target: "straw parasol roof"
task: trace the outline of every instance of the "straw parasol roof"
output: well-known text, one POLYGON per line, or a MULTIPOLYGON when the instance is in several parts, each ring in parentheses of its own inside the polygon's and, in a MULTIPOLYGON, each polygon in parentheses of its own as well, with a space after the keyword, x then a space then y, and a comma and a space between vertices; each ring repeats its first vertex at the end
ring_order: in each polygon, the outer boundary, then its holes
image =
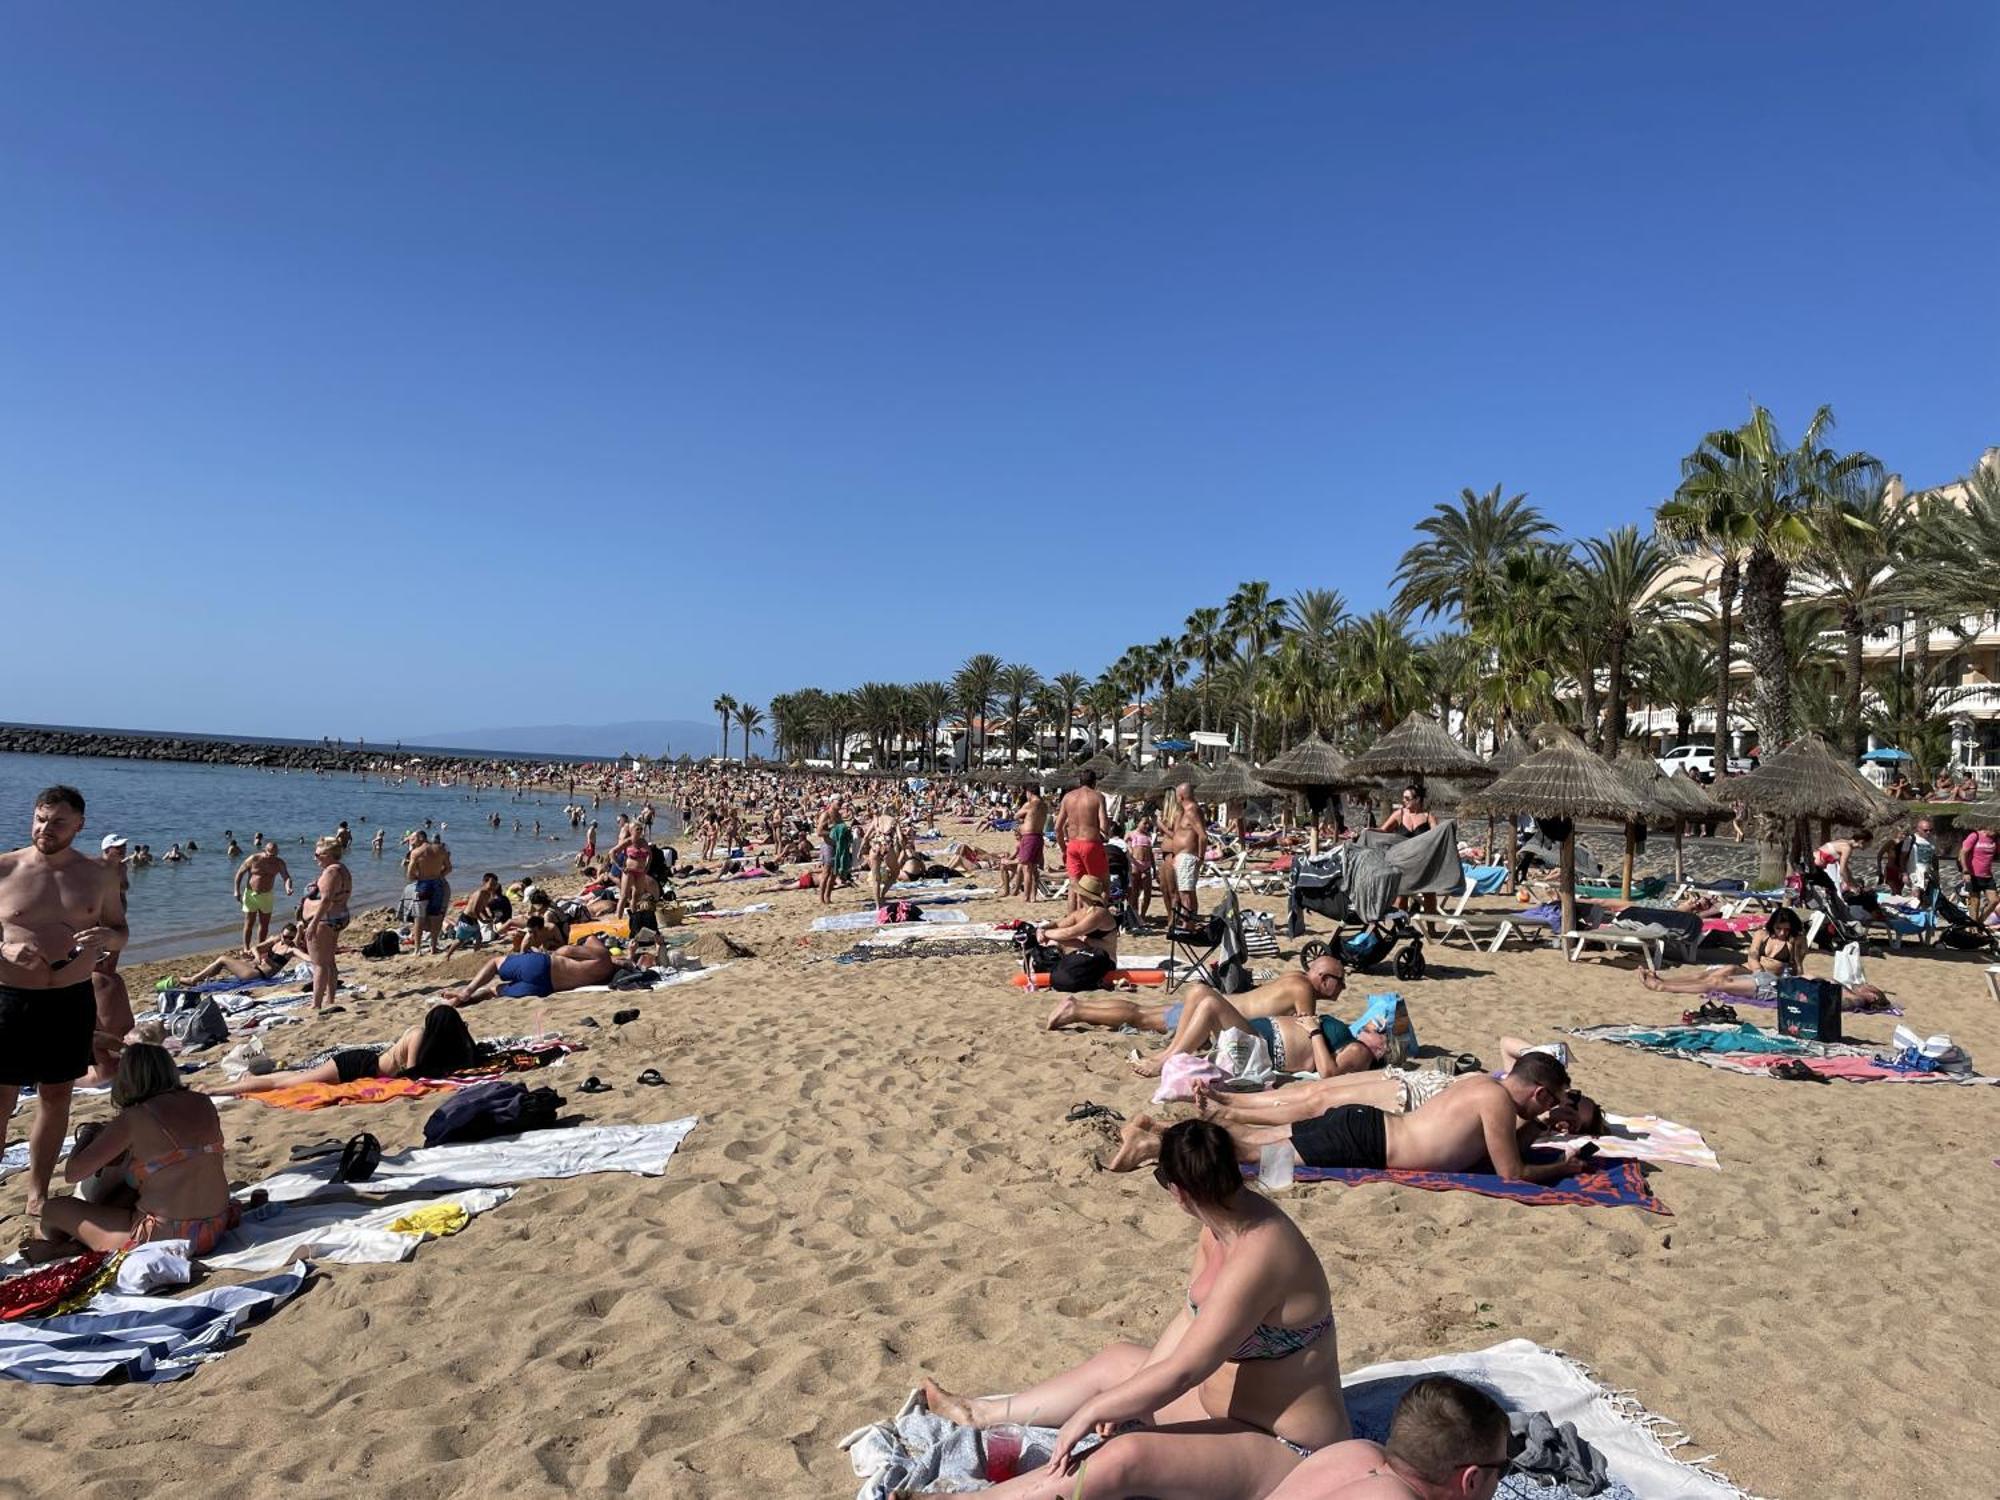
POLYGON ((1121 761, 1098 779, 1099 791, 1122 795, 1126 795, 1141 790, 1146 780, 1146 773, 1121 761))
POLYGON ((1525 813, 1540 818, 1570 818, 1601 817, 1622 823, 1643 814, 1644 800, 1619 773, 1565 731, 1552 735, 1548 747, 1536 752, 1461 803, 1461 811, 1477 815, 1525 813))
POLYGON ((1170 791, 1182 780, 1194 775, 1200 768, 1167 763, 1164 759, 1158 759, 1149 767, 1142 768, 1135 772, 1135 784, 1132 790, 1136 793, 1148 796, 1170 791))
POLYGON ((1256 777, 1268 786, 1300 790, 1337 789, 1365 785, 1368 779, 1349 772, 1347 759, 1317 734, 1312 734, 1269 763, 1257 768, 1256 777))
POLYGON ((1978 802, 1952 810, 1955 823, 1967 827, 2000 828, 2000 797, 1990 797, 1978 802))
POLYGON ((1241 801, 1274 795, 1277 790, 1258 779, 1255 769, 1239 756, 1231 755, 1208 774, 1197 779, 1195 785, 1196 794, 1201 800, 1220 803, 1241 801))
POLYGON ((1421 712, 1413 712, 1403 723, 1348 763, 1348 770, 1357 776, 1380 777, 1453 777, 1475 781, 1490 778, 1494 773, 1485 761, 1450 737, 1437 722, 1421 712))
POLYGON ((1669 829, 1691 817, 1713 815, 1706 798, 1696 797, 1700 811, 1694 810, 1675 785, 1681 778, 1664 776, 1654 759, 1636 745, 1628 745, 1611 766, 1643 801, 1643 821, 1648 827, 1669 829))
POLYGON ((1499 744, 1487 761, 1488 768, 1496 775, 1512 769, 1532 754, 1532 749, 1519 734, 1510 731, 1506 739, 1499 744))
POLYGON ((1874 828, 1906 816, 1904 805, 1886 796, 1833 754, 1817 736, 1806 735, 1792 741, 1747 776, 1730 782, 1729 793, 1752 811, 1788 819, 1818 819, 1874 828))

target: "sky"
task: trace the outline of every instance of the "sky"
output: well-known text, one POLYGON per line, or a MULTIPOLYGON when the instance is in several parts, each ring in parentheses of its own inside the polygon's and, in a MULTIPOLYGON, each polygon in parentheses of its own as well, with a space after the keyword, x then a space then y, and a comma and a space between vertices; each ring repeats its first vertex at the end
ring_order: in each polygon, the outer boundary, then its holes
POLYGON ((712 698, 947 676, 971 652, 1089 675, 1252 577, 1379 607, 1414 520, 1465 487, 1523 492, 1572 535, 1645 520, 1702 434, 1768 404, 1789 431, 1830 403, 1839 445, 1869 449, 1916 487, 1960 476, 2000 437, 2000 12, 1989 4, 1316 4, 515 4, 10 6, 0 16, 0 519, 13 546, 0 720, 382 739, 471 726, 708 716, 712 698))

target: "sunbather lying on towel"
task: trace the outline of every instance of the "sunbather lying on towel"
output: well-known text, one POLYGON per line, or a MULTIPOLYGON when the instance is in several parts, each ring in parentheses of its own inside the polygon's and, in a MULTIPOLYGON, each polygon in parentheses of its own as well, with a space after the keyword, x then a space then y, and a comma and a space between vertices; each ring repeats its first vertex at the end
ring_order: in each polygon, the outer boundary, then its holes
POLYGON ((1751 937, 1742 962, 1709 966, 1691 978, 1663 981, 1651 970, 1641 971, 1647 988, 1666 992, 1699 994, 1714 989, 1753 998, 1776 1000, 1778 980, 1782 975, 1803 973, 1807 950, 1802 922, 1792 908, 1779 906, 1770 913, 1763 928, 1751 937))
MULTIPOLYGON (((1543 1133, 1539 1118, 1563 1103, 1571 1086, 1565 1066, 1547 1053, 1529 1053, 1498 1081, 1483 1073, 1466 1074, 1423 1107, 1407 1115, 1392 1115, 1368 1104, 1344 1104, 1296 1124, 1226 1126, 1240 1161, 1257 1163, 1265 1146, 1290 1143, 1304 1164, 1311 1167, 1416 1170, 1450 1172, 1489 1170, 1508 1180, 1547 1183, 1575 1173, 1579 1160, 1567 1151, 1557 1163, 1525 1164, 1522 1151, 1543 1133)), ((1106 1165, 1110 1171, 1132 1171, 1156 1158, 1161 1125, 1143 1114, 1124 1128, 1119 1150, 1106 1165)))
POLYGON ((373 1077, 442 1078, 478 1063, 482 1055, 459 1011, 449 1005, 433 1005, 419 1025, 407 1029, 390 1048, 380 1051, 364 1047, 338 1049, 331 1058, 310 1068, 246 1076, 234 1083, 210 1088, 205 1092, 218 1096, 239 1096, 309 1083, 342 1084, 373 1077))
POLYGON ((1490 1500, 1509 1466, 1511 1451, 1510 1423, 1506 1412, 1485 1392, 1449 1376, 1428 1376, 1412 1384, 1398 1401, 1384 1445, 1358 1439, 1337 1444, 1306 1459, 1272 1492, 1268 1500, 1490 1500))
POLYGON ((258 943, 246 954, 225 954, 189 978, 170 981, 172 988, 189 988, 226 975, 239 980, 271 979, 297 964, 307 961, 307 954, 298 945, 297 923, 286 923, 278 936, 258 943))
MULTIPOLYGON (((1778 999, 1778 977, 1764 972, 1748 973, 1733 971, 1733 966, 1717 966, 1690 978, 1665 980, 1650 972, 1642 972, 1641 978, 1647 990, 1668 994, 1702 995, 1713 992, 1772 1003, 1778 999)), ((1891 1001, 1887 993, 1871 983, 1864 983, 1842 987, 1842 1009, 1859 1012, 1886 1009, 1891 1001)))
POLYGON ((1168 1056, 1203 1050, 1226 1028, 1257 1031, 1272 1051, 1273 1067, 1281 1071, 1313 1071, 1325 1076, 1363 1071, 1377 1064, 1387 1053, 1387 1035, 1379 1029, 1356 1034, 1336 1018, 1318 1013, 1319 1003, 1335 1001, 1345 988, 1344 962, 1332 952, 1316 958, 1305 971, 1287 974, 1265 985, 1230 997, 1198 981, 1183 988, 1182 998, 1163 1004, 1093 996, 1064 997, 1045 1023, 1052 1030, 1074 1025, 1135 1028, 1174 1034, 1167 1051, 1136 1062, 1133 1069, 1142 1076, 1158 1077, 1168 1056))
POLYGON ((1309 1454, 1349 1437, 1330 1293, 1319 1255, 1281 1208, 1245 1187, 1226 1134, 1208 1122, 1184 1120, 1159 1136, 1157 1181, 1201 1228, 1186 1286, 1186 1303, 1151 1346, 1117 1342, 1081 1364, 1009 1396, 957 1397, 926 1380, 923 1394, 932 1413, 980 1428, 1002 1424, 1062 1424, 1050 1465, 986 1491, 997 1500, 1049 1500, 1083 1493, 1096 1500, 1125 1496, 1201 1496, 1216 1500, 1252 1500, 1266 1495, 1309 1454), (1074 1447, 1092 1431, 1113 1435, 1079 1460, 1074 1447))
POLYGON ((441 991, 439 999, 454 1007, 472 1004, 494 997, 540 997, 607 982, 621 965, 610 953, 604 934, 598 933, 579 943, 559 947, 550 952, 528 951, 488 959, 471 982, 460 989, 441 991))
POLYGON ((67 1181, 86 1185, 74 1196, 48 1199, 40 1215, 41 1239, 22 1246, 32 1260, 78 1253, 78 1246, 105 1251, 154 1240, 189 1239, 196 1255, 209 1251, 241 1215, 230 1196, 221 1123, 213 1101, 187 1088, 174 1058, 163 1047, 140 1043, 125 1047, 111 1091, 118 1115, 86 1140, 83 1130, 64 1168, 67 1181))

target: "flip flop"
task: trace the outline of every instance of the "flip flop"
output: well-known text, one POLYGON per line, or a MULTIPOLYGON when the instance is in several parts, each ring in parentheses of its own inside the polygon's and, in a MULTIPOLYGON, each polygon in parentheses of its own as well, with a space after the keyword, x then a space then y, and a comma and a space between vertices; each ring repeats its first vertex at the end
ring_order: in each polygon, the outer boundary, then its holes
POLYGON ((1456 1056, 1453 1060, 1453 1071, 1455 1077, 1485 1071, 1482 1060, 1474 1054, 1464 1053, 1456 1056))
POLYGON ((610 1086, 604 1084, 600 1078, 595 1075, 590 1075, 579 1087, 579 1092, 592 1094, 611 1091, 610 1086))
POLYGON ((1079 1122, 1097 1118, 1105 1118, 1123 1122, 1125 1117, 1115 1109, 1086 1100, 1070 1109, 1064 1118, 1069 1122, 1079 1122))
POLYGON ((372 1134, 364 1132, 356 1135, 347 1142, 332 1179, 337 1182, 364 1181, 372 1177, 381 1160, 382 1150, 379 1140, 372 1134))
POLYGON ((291 1148, 290 1157, 293 1161, 307 1160, 343 1151, 344 1143, 338 1139, 328 1138, 308 1145, 299 1145, 291 1148))
POLYGON ((648 1086, 664 1086, 666 1081, 660 1074, 657 1069, 649 1068, 638 1076, 637 1083, 648 1086))
POLYGON ((596 1029, 600 1028, 600 1024, 595 1017, 586 1016, 577 1023, 580 1027, 596 1029))
POLYGON ((641 1013, 637 1008, 617 1011, 612 1018, 614 1025, 623 1025, 635 1021, 640 1018, 641 1013))

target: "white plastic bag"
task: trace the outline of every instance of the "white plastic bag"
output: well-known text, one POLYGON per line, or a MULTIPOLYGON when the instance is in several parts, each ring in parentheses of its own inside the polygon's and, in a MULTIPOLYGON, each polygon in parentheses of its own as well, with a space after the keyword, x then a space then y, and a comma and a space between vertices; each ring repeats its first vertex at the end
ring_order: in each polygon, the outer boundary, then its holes
POLYGON ((1214 1055, 1217 1064, 1230 1079, 1266 1084, 1275 1076, 1268 1047, 1262 1038, 1254 1033, 1229 1027, 1221 1033, 1215 1044, 1214 1055))
POLYGON ((1835 981, 1843 987, 1852 987, 1865 983, 1859 942, 1851 942, 1836 950, 1833 967, 1835 981))

